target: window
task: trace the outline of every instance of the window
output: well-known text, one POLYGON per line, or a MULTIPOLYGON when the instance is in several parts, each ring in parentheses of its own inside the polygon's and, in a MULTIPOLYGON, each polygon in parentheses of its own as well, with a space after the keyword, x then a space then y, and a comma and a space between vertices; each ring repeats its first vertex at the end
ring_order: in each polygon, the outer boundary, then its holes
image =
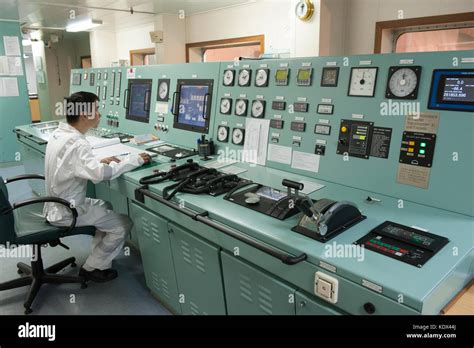
POLYGON ((448 51, 455 50, 474 50, 474 27, 469 28, 461 28, 438 30, 434 30, 411 32, 405 32, 398 36, 395 46, 395 52, 399 53, 408 52, 448 51))
POLYGON ((149 65, 153 65, 157 64, 156 60, 156 56, 155 49, 153 48, 147 48, 149 49, 131 50, 130 53, 130 65, 133 66, 149 65))
POLYGON ((238 57, 259 58, 264 52, 264 35, 259 35, 257 36, 253 36, 227 39, 211 41, 186 44, 186 62, 208 62, 231 61, 238 57))

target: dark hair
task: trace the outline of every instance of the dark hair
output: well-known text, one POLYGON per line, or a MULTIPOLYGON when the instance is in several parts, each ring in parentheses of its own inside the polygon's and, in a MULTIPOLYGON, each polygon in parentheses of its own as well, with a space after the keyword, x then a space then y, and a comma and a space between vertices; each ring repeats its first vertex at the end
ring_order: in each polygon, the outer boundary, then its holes
POLYGON ((69 98, 65 98, 67 105, 65 112, 67 121, 70 125, 76 123, 79 119, 81 112, 95 112, 95 102, 99 100, 99 98, 96 94, 82 91, 72 94, 69 98))

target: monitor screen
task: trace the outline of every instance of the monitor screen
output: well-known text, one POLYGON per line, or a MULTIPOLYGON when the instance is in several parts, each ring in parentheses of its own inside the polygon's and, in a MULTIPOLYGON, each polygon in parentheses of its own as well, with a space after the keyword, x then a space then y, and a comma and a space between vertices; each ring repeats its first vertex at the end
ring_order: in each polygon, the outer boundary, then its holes
POLYGON ((149 122, 150 106, 150 100, 152 85, 152 80, 146 79, 134 79, 129 81, 129 88, 128 103, 127 101, 128 106, 126 115, 126 119, 147 123, 149 122))
POLYGON ((447 69, 445 70, 434 70, 433 75, 430 94, 428 108, 431 109, 461 111, 466 111, 470 112, 474 111, 474 69, 447 69))
POLYGON ((178 97, 176 105, 174 128, 183 129, 203 133, 208 133, 211 103, 213 84, 213 80, 178 80, 178 97))

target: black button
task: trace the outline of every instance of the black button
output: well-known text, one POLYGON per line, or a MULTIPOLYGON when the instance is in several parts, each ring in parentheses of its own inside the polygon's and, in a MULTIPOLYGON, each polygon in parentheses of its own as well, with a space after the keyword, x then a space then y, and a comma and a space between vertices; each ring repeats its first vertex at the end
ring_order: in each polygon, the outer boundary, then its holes
POLYGON ((364 306, 363 305, 365 311, 369 314, 374 314, 376 309, 374 305, 373 304, 369 302, 370 303, 365 303, 364 306))

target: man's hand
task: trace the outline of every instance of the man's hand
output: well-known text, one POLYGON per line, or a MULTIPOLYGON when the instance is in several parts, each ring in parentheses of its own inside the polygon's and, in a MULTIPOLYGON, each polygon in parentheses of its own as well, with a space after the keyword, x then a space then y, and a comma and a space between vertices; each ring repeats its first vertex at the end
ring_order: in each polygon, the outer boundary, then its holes
POLYGON ((107 157, 109 158, 105 158, 100 161, 100 163, 103 163, 108 165, 112 162, 115 162, 120 163, 121 161, 116 157, 107 157))
POLYGON ((144 164, 149 164, 151 161, 152 160, 150 155, 146 153, 142 153, 138 155, 144 160, 144 164))

